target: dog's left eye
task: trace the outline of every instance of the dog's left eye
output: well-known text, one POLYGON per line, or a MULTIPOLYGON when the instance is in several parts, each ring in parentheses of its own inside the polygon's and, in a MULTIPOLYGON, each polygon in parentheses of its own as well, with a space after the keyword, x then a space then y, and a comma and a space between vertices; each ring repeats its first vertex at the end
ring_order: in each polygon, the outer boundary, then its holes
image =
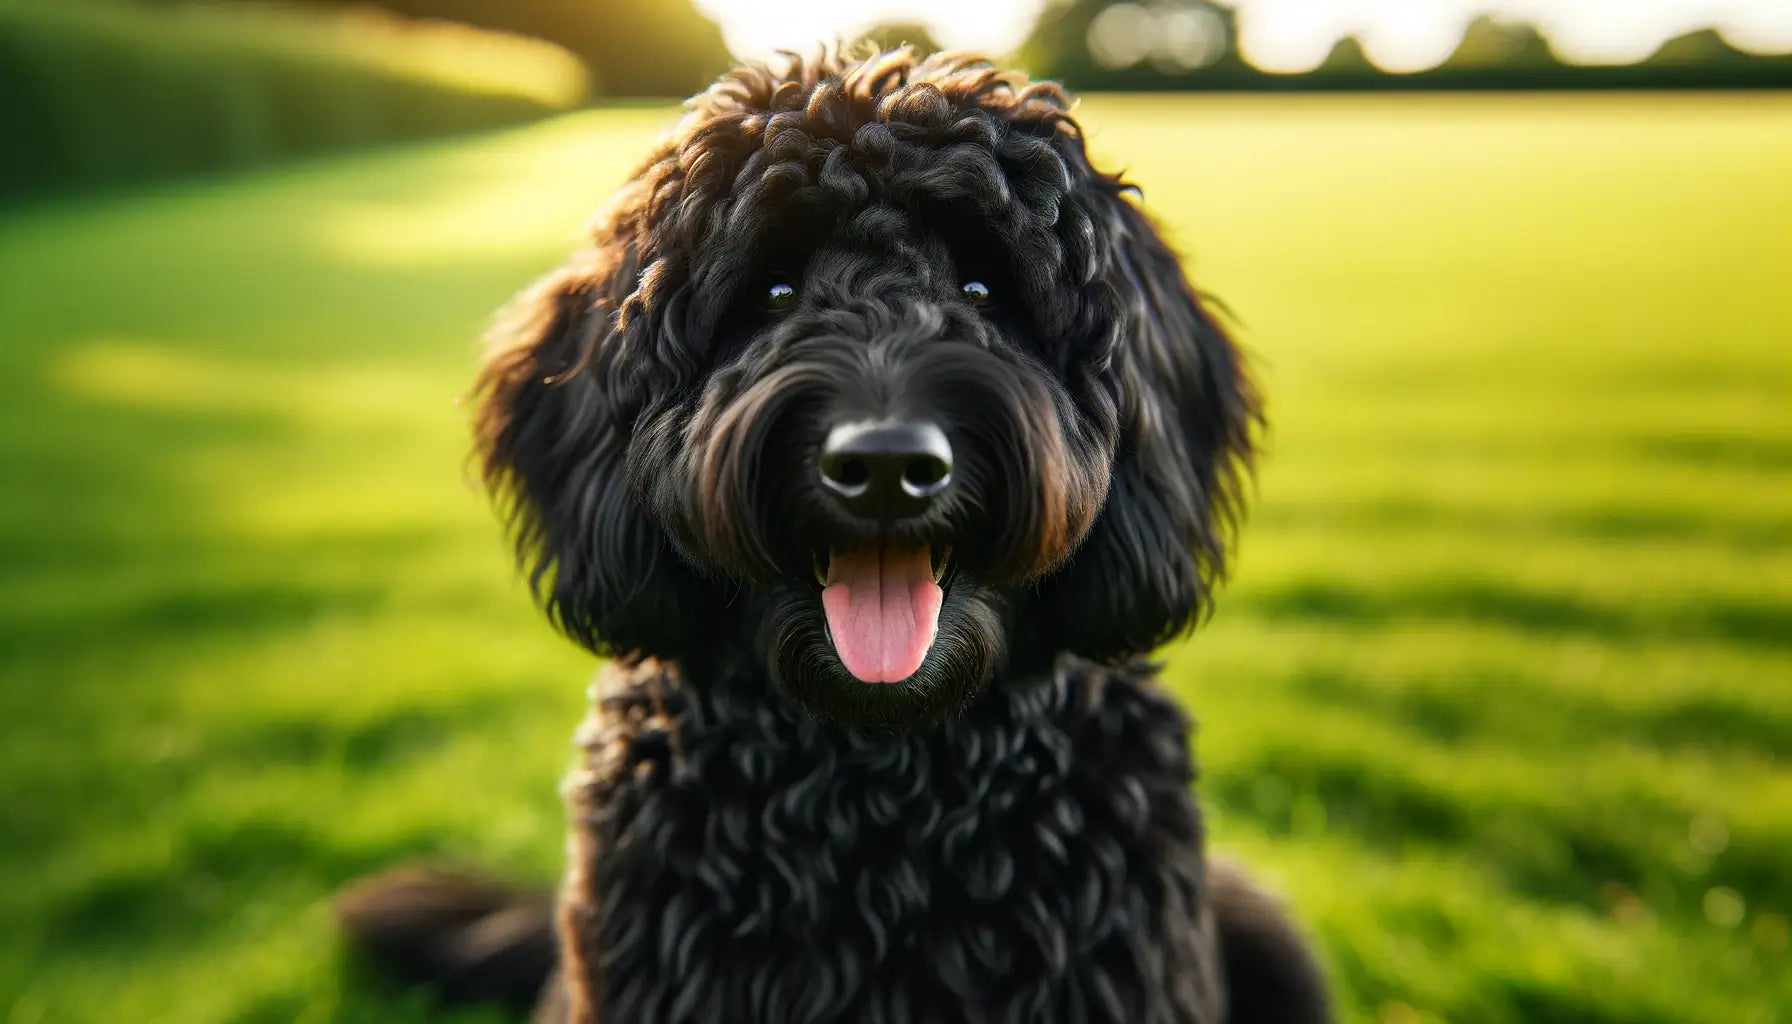
POLYGON ((974 306, 987 306, 991 300, 991 291, 987 285, 981 281, 975 280, 966 280, 960 288, 966 299, 974 306))
POLYGON ((787 282, 779 281, 769 285, 763 297, 763 304, 766 309, 774 311, 781 311, 789 309, 795 304, 796 292, 794 286, 787 282))

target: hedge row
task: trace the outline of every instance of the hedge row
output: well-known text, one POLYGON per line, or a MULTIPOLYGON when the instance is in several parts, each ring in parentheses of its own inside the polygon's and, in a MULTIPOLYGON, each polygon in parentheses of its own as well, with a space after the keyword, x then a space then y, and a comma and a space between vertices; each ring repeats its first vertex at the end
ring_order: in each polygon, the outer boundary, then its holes
POLYGON ((551 45, 457 26, 407 21, 364 12, 328 15, 276 8, 185 7, 166 9, 61 0, 53 4, 0 0, 0 197, 227 169, 276 158, 475 129, 532 119, 580 103, 588 90, 587 74, 574 58, 551 45))

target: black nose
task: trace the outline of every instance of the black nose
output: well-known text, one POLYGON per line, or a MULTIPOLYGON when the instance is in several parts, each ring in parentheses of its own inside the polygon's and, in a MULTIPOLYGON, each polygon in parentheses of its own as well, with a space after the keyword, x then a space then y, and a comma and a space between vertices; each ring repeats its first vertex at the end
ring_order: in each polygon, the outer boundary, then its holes
POLYGON ((920 514, 951 483, 952 451, 945 434, 933 423, 906 421, 881 421, 846 424, 832 429, 825 440, 820 460, 821 483, 849 512, 869 518, 890 519, 920 514))

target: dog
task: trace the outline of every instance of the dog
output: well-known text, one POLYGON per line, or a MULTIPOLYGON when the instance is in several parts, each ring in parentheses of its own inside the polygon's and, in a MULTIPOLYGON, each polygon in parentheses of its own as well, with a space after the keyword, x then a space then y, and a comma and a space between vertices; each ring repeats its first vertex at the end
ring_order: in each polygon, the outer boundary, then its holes
POLYGON ((396 970, 453 998, 535 1001, 537 1021, 672 1022, 1317 1022, 1330 1019, 1322 973, 1296 925, 1240 872, 1206 858, 1185 714, 1156 686, 1146 653, 1195 624, 1222 575, 1261 420, 1245 362, 1121 177, 1093 167, 1065 91, 973 57, 893 51, 857 60, 832 54, 742 66, 690 101, 686 116, 597 217, 591 245, 516 300, 499 324, 477 388, 477 453, 545 610, 564 633, 605 657, 566 792, 571 812, 570 866, 556 898, 443 871, 405 870, 356 885, 338 904, 350 936, 396 970))

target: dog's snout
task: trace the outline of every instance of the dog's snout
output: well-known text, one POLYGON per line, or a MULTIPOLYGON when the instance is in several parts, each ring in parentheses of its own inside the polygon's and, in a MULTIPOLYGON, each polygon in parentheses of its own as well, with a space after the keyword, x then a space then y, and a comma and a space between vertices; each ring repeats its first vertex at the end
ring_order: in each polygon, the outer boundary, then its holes
POLYGON ((909 421, 854 422, 833 428, 825 439, 820 460, 821 483, 849 512, 869 518, 892 519, 920 514, 951 484, 952 449, 943 431, 933 423, 909 421))

